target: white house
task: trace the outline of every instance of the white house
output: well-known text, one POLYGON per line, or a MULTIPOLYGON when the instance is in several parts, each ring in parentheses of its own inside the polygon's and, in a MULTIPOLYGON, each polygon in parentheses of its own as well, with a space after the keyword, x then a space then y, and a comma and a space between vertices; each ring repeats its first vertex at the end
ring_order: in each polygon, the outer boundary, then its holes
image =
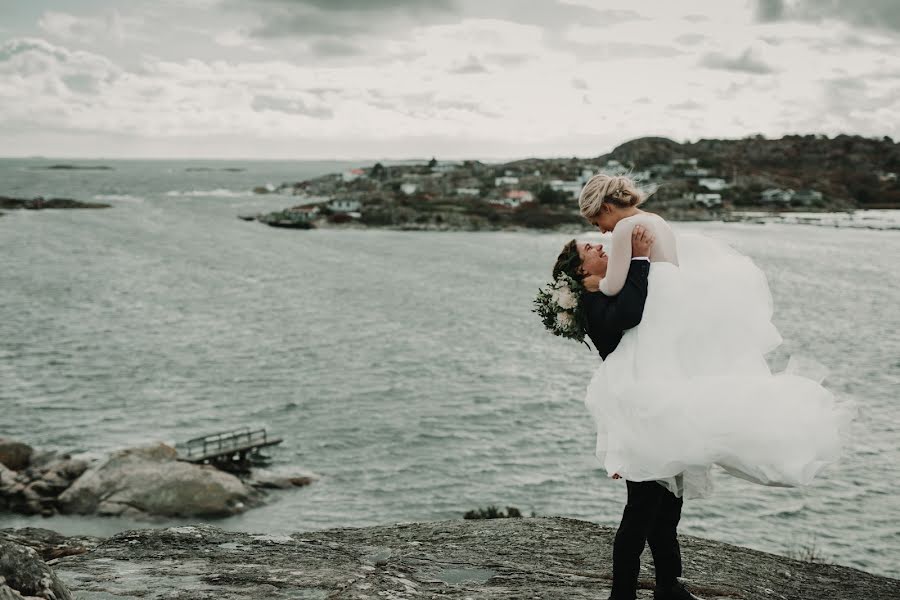
POLYGON ((549 184, 552 190, 570 193, 575 199, 580 196, 583 186, 582 182, 578 181, 551 180, 549 184))
POLYGON ((651 172, 648 170, 644 170, 642 171, 636 171, 632 172, 630 176, 633 180, 638 182, 650 180, 651 176, 651 172))
POLYGON ((350 182, 362 177, 366 177, 364 169, 356 168, 342 172, 342 178, 343 182, 350 182))
POLYGON ((401 184, 400 188, 402 192, 406 195, 411 195, 415 193, 418 189, 418 185, 414 183, 406 182, 401 184))
POLYGON ((495 178, 495 187, 499 187, 509 185, 511 186, 518 185, 519 181, 518 177, 505 175, 503 176, 495 178))
POLYGON ((501 198, 496 198, 489 200, 490 204, 508 207, 511 208, 516 208, 522 204, 534 201, 533 200, 533 196, 531 192, 522 190, 510 190, 501 198))
POLYGON ((760 193, 760 201, 768 203, 778 203, 789 204, 793 199, 795 192, 790 189, 770 188, 760 193))
POLYGON ((319 206, 315 205, 302 205, 304 206, 299 206, 289 209, 290 212, 304 219, 309 220, 314 218, 319 215, 320 211, 319 206))
POLYGON ((728 184, 724 179, 720 178, 713 178, 701 177, 698 181, 698 185, 712 191, 721 191, 728 188, 728 184))
POLYGON ((809 189, 805 189, 797 192, 793 195, 792 201, 804 205, 810 205, 814 203, 820 202, 824 199, 824 195, 820 191, 809 189))
POLYGON ((606 164, 603 169, 604 173, 611 175, 623 175, 628 173, 628 169, 622 165, 619 161, 615 160, 608 160, 606 164))
POLYGON ((333 199, 328 205, 328 207, 331 211, 345 213, 356 212, 361 209, 361 202, 357 200, 343 199, 333 199))
POLYGON ((721 206, 722 202, 721 194, 717 193, 698 193, 694 195, 694 201, 698 204, 702 204, 708 208, 715 206, 721 206))
POLYGON ((506 199, 515 202, 515 206, 526 203, 533 202, 534 200, 533 194, 529 191, 525 190, 510 190, 505 195, 506 199))
POLYGON ((480 195, 480 189, 471 187, 460 187, 455 190, 456 195, 461 196, 465 196, 476 197, 480 195))

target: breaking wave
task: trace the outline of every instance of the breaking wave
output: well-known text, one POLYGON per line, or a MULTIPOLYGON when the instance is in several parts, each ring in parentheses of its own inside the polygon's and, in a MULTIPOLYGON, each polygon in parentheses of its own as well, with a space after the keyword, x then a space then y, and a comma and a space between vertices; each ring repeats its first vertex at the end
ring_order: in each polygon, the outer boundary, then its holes
POLYGON ((253 195, 253 191, 247 190, 212 189, 214 190, 174 190, 166 192, 166 197, 248 197, 253 195))

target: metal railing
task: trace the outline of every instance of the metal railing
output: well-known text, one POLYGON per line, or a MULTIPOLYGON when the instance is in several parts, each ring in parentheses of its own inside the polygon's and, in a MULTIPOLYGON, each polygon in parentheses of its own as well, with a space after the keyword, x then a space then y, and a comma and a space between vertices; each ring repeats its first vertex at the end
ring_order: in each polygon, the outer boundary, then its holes
POLYGON ((184 458, 192 458, 196 455, 203 456, 222 454, 244 448, 267 445, 269 441, 266 429, 264 428, 253 430, 246 426, 240 428, 211 434, 191 439, 178 446, 184 458))

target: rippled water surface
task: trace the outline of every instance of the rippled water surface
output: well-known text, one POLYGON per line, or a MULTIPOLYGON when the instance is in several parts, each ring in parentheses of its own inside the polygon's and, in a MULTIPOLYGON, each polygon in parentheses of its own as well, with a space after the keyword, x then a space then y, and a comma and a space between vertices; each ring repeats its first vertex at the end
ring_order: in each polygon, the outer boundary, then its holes
MULTIPOLYGON (((246 163, 108 162, 112 171, 53 171, 29 169, 46 161, 0 161, 0 194, 64 196, 108 201, 114 208, 101 211, 8 211, 0 220, 0 435, 21 438, 40 448, 98 452, 149 441, 174 441, 243 424, 266 426, 286 441, 272 452, 277 468, 309 471, 321 477, 313 486, 273 496, 269 505, 218 523, 227 528, 271 532, 460 517, 467 510, 492 504, 616 525, 621 513, 625 486, 605 478, 593 456, 593 429, 581 399, 597 357, 580 347, 547 335, 529 308, 567 235, 540 233, 419 233, 367 230, 280 230, 238 220, 236 214, 286 207, 291 199, 248 195, 252 185, 298 179, 342 168, 337 163, 246 163), (240 166, 243 172, 185 172, 187 166, 240 166)), ((828 469, 809 489, 765 489, 721 474, 713 498, 686 503, 681 531, 784 554, 812 546, 827 560, 900 577, 900 503, 897 495, 900 367, 898 266, 900 233, 778 225, 679 224, 726 241, 753 257, 768 275, 785 344, 771 358, 778 368, 790 352, 812 355, 831 369, 827 386, 861 405, 844 461, 828 469)), ((57 517, 48 521, 0 514, 0 526, 30 524, 71 532, 106 533, 135 526, 125 520, 57 517)))

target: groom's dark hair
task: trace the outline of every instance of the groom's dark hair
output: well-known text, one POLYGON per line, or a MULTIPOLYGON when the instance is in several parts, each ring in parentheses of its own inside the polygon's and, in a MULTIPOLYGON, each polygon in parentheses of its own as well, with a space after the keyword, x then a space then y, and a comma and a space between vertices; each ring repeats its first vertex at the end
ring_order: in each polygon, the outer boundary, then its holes
POLYGON ((568 275, 576 281, 582 281, 586 274, 581 270, 582 262, 577 246, 576 240, 572 238, 564 247, 560 253, 553 268, 553 279, 556 280, 560 274, 564 273, 568 275))

